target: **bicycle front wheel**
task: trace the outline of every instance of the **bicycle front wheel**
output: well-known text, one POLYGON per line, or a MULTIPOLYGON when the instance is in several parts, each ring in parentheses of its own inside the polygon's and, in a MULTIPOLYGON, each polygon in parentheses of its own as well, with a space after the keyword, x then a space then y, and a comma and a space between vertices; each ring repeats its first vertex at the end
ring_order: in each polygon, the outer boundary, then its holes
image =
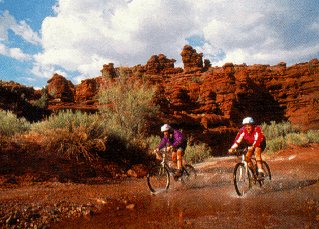
POLYGON ((154 193, 162 191, 166 191, 169 187, 170 183, 170 179, 169 172, 166 167, 165 167, 161 165, 156 165, 150 168, 148 175, 147 173, 147 183, 149 188, 152 193, 154 193))
POLYGON ((248 192, 251 187, 251 178, 250 180, 251 175, 248 169, 247 171, 246 168, 243 163, 237 163, 234 169, 233 176, 233 180, 236 192, 239 196, 241 196, 248 192))

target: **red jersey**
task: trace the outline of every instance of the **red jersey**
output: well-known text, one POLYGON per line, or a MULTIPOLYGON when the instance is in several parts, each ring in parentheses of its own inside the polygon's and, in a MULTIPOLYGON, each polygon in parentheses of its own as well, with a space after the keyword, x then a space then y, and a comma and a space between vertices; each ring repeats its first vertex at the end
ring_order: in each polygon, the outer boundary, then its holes
POLYGON ((235 141, 232 147, 230 148, 237 148, 239 144, 243 141, 245 141, 248 145, 256 147, 260 147, 260 145, 265 139, 265 137, 262 131, 260 126, 253 126, 253 129, 251 133, 248 133, 244 125, 239 131, 235 139, 235 141))

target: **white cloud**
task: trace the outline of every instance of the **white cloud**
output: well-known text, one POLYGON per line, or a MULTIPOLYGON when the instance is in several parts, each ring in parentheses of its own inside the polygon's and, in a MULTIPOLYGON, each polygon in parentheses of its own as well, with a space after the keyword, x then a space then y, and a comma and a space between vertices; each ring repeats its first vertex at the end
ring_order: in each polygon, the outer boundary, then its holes
POLYGON ((25 40, 25 41, 35 45, 39 45, 41 40, 37 32, 34 32, 30 26, 24 21, 17 22, 14 17, 10 15, 9 11, 4 11, 2 15, 0 15, 0 40, 7 40, 8 38, 8 30, 12 30, 17 36, 19 36, 25 40))
POLYGON ((33 58, 29 55, 24 53, 23 52, 20 48, 7 48, 4 44, 0 43, 0 55, 8 56, 9 57, 13 58, 17 60, 24 61, 30 60, 33 58))
POLYGON ((64 71, 58 69, 51 65, 45 65, 41 64, 41 65, 36 63, 30 71, 31 73, 37 77, 41 78, 45 78, 48 79, 52 77, 54 73, 57 73, 64 76, 64 77, 68 77, 68 74, 64 71))
MULTIPOLYGON (((79 80, 85 77, 94 77, 100 74, 100 70, 105 63, 113 62, 117 65, 128 65, 145 64, 151 55, 162 53, 177 60, 176 65, 181 61, 180 52, 186 43, 185 39, 192 36, 201 36, 204 41, 202 46, 196 48, 215 64, 222 65, 226 62, 254 64, 254 63, 275 64, 281 61, 290 62, 306 60, 318 53, 317 39, 319 34, 318 27, 318 22, 312 22, 314 18, 307 20, 301 20, 313 4, 290 4, 273 0, 251 1, 242 0, 234 1, 218 0, 214 1, 204 0, 195 1, 189 0, 142 0, 124 1, 112 0, 108 1, 96 0, 78 0, 75 5, 71 0, 59 0, 55 10, 56 15, 45 19, 41 28, 43 52, 35 56, 38 66, 60 66, 68 71, 79 71, 81 75, 74 78, 79 80)), ((319 8, 313 7, 312 10, 319 12, 319 8)), ((28 26, 19 23, 24 29, 28 26)))
POLYGON ((66 0, 60 0, 56 11, 57 15, 54 17, 47 17, 44 21, 42 27, 42 44, 44 49, 43 53, 39 54, 36 58, 39 63, 50 64, 57 64, 63 66, 66 70, 79 71, 85 75, 89 75, 93 76, 100 75, 100 70, 105 63, 113 62, 117 65, 126 65, 145 64, 150 57, 154 54, 164 53, 170 58, 181 59, 180 52, 185 43, 185 37, 190 35, 194 27, 191 7, 183 1, 162 1, 152 0, 148 1, 134 0, 130 2, 124 1, 108 1, 108 2, 97 0, 91 2, 80 0, 75 5, 66 0))

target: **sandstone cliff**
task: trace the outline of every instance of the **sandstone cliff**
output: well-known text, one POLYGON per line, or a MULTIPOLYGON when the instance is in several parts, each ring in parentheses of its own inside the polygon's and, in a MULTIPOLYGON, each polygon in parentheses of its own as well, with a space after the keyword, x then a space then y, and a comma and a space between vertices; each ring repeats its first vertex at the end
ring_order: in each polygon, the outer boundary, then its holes
POLYGON ((167 58, 164 54, 154 55, 147 61, 146 65, 139 65, 131 67, 115 67, 112 63, 104 65, 101 71, 101 76, 95 78, 83 80, 80 85, 74 85, 62 76, 56 74, 48 81, 49 109, 52 110, 69 108, 74 109, 83 109, 94 111, 98 109, 98 102, 95 96, 101 85, 110 80, 115 80, 120 74, 125 76, 142 78, 158 86, 157 102, 161 107, 161 122, 169 122, 175 126, 197 135, 197 139, 205 141, 213 145, 217 145, 219 140, 223 140, 237 129, 242 119, 246 116, 253 116, 257 122, 282 121, 287 120, 304 129, 319 129, 319 61, 315 59, 305 63, 296 64, 288 67, 283 61, 274 66, 257 64, 249 66, 245 64, 239 65, 228 63, 221 67, 211 67, 209 60, 202 60, 202 55, 190 46, 186 45, 181 52, 184 68, 174 68, 175 60, 167 58))

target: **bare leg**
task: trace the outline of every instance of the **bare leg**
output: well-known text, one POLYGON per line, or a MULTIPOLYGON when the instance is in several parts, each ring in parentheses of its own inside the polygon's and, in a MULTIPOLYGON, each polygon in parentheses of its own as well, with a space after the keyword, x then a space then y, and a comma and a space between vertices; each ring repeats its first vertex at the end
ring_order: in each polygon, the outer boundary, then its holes
POLYGON ((183 157, 182 159, 183 151, 181 150, 177 150, 177 168, 180 170, 182 167, 182 163, 183 159, 182 161, 183 157))
POLYGON ((172 160, 173 168, 176 168, 174 169, 178 168, 178 165, 176 164, 177 162, 177 152, 172 152, 172 160))
POLYGON ((252 155, 254 151, 252 151, 254 150, 249 148, 247 153, 246 154, 246 160, 250 169, 251 167, 253 170, 253 164, 251 160, 252 155))
POLYGON ((261 156, 262 150, 260 147, 256 147, 255 152, 256 160, 258 171, 264 172, 263 171, 262 166, 262 160, 261 156))

